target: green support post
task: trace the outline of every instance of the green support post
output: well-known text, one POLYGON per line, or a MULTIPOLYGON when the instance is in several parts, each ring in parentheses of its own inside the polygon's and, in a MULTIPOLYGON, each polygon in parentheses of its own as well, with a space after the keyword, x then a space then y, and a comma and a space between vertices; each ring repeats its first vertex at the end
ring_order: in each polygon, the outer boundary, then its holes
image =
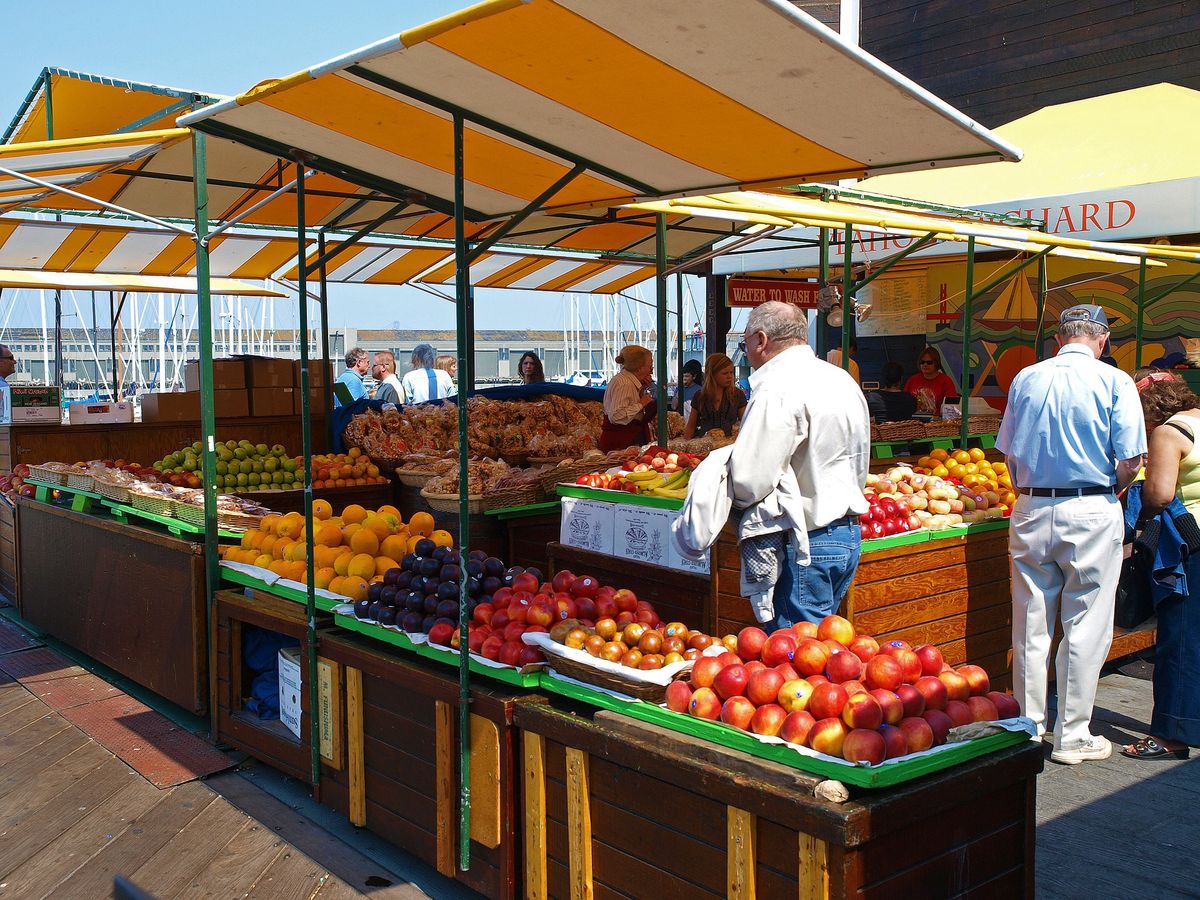
MULTIPOLYGON (((193 150, 196 262, 196 290, 198 310, 198 333, 201 404, 201 459, 204 499, 204 548, 206 604, 205 635, 211 634, 214 595, 219 586, 218 527, 217 517, 215 408, 213 386, 212 317, 209 250, 207 244, 208 220, 208 193, 206 163, 206 135, 197 131, 192 134, 193 150)), ((210 689, 210 709, 212 736, 217 735, 217 704, 210 689)), ((208 641, 208 665, 210 673, 216 672, 216 642, 208 641)), ((110 331, 110 342, 116 345, 110 331)), ((113 376, 115 385, 116 371, 114 366, 113 376)))
MULTIPOLYGON (((676 279, 677 296, 676 301, 677 327, 677 382, 676 395, 679 396, 683 386, 682 382, 685 350, 683 286, 683 272, 677 272, 676 279)), ((681 401, 679 410, 682 414, 683 407, 681 401)))
POLYGON ((1041 361, 1043 357, 1044 331, 1044 322, 1048 290, 1048 263, 1047 258, 1044 254, 1039 260, 1038 271, 1038 321, 1035 336, 1035 361, 1041 361))
MULTIPOLYGON (((63 386, 62 359, 62 290, 55 288, 54 295, 55 348, 54 383, 61 391, 63 386)), ((46 137, 48 141, 54 141, 54 125, 52 83, 52 78, 49 68, 44 68, 42 73, 46 123, 46 137)), ((62 216, 55 214, 54 221, 61 221, 62 216)))
POLYGON ((332 381, 329 351, 329 332, 327 274, 327 263, 324 259, 325 255, 325 235, 322 231, 318 236, 318 255, 322 260, 319 270, 319 278, 321 333, 322 380, 323 410, 326 426, 326 451, 332 453, 334 446, 332 407, 332 381))
POLYGON ((969 428, 968 410, 970 398, 970 362, 971 324, 973 311, 974 287, 975 240, 973 236, 968 238, 967 246, 966 284, 962 314, 963 334, 961 383, 960 388, 961 422, 961 447, 966 448, 968 442, 969 428))
MULTIPOLYGON (((460 566, 464 577, 460 578, 459 603, 459 632, 462 649, 459 658, 459 694, 458 717, 459 745, 459 786, 460 806, 458 843, 460 871, 468 871, 470 867, 470 830, 471 808, 470 775, 470 692, 469 655, 466 651, 466 639, 469 629, 469 600, 467 572, 470 519, 468 494, 469 468, 468 407, 466 393, 460 386, 458 409, 460 496, 458 513, 460 566)), ((454 148, 454 206, 456 293, 456 346, 460 379, 465 379, 473 368, 468 361, 468 331, 472 317, 468 308, 471 301, 468 252, 465 221, 464 148, 464 117, 456 112, 453 116, 454 148)))
MULTIPOLYGON (((828 286, 829 274, 830 229, 826 227, 820 227, 820 236, 819 284, 822 289, 828 286)), ((826 340, 825 329, 825 323, 821 321, 818 314, 816 333, 815 351, 818 356, 824 358, 826 340)))
POLYGON ((667 374, 667 277, 664 273, 667 265, 667 255, 666 238, 667 232, 665 214, 656 214, 656 314, 657 396, 657 441, 660 446, 668 447, 669 437, 667 418, 666 386, 667 374))
POLYGON ((853 298, 854 285, 852 273, 853 226, 848 222, 845 226, 843 256, 842 337, 841 344, 841 365, 844 370, 849 371, 850 330, 853 313, 853 298))
POLYGON ((1143 367, 1143 360, 1144 327, 1145 307, 1145 297, 1147 262, 1147 257, 1143 256, 1139 263, 1139 273, 1135 327, 1135 369, 1143 367))
POLYGON ((317 651, 314 555, 314 540, 311 417, 309 386, 309 363, 307 271, 306 246, 305 171, 302 159, 296 161, 297 236, 298 270, 298 308, 300 340, 301 431, 303 460, 304 506, 306 561, 306 618, 307 670, 310 722, 310 758, 312 783, 316 788, 320 783, 320 728, 317 651))

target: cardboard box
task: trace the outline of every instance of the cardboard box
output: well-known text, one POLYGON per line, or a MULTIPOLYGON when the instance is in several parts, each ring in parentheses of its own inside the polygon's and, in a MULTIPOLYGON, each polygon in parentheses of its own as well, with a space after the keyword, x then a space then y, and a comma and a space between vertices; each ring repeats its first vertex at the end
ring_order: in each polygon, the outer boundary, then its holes
POLYGON ((666 567, 669 561, 670 526, 676 511, 615 503, 613 530, 613 555, 666 567))
MULTIPOLYGON (((200 421, 200 392, 188 392, 149 394, 142 396, 142 422, 148 422, 200 421)), ((214 392, 215 413, 218 419, 245 418, 249 416, 248 396, 246 390, 220 390, 214 392)))
POLYGON ((33 423, 52 424, 62 424, 61 394, 59 388, 51 386, 35 385, 10 385, 11 413, 11 424, 33 423))
MULTIPOLYGON (((668 535, 668 567, 678 570, 698 574, 710 575, 711 561, 711 549, 705 551, 702 560, 694 560, 683 556, 677 548, 673 535, 668 535)), ((672 513, 672 526, 679 516, 679 511, 672 513)))
POLYGON ((109 423, 132 423, 134 419, 134 405, 129 402, 86 402, 69 404, 69 423, 73 425, 82 424, 109 423))
POLYGON ((561 501, 562 513, 560 531, 560 542, 568 546, 610 555, 614 553, 614 504, 584 499, 564 497, 561 501))
MULTIPOLYGON (((246 388, 246 369, 245 362, 241 359, 215 359, 213 363, 213 384, 214 390, 239 390, 246 388)), ((200 391, 199 360, 190 360, 185 364, 184 373, 184 382, 185 390, 191 392, 200 391)))
POLYGON ((249 403, 250 415, 255 417, 270 416, 290 416, 294 414, 296 389, 292 387, 253 388, 249 392, 249 403))
MULTIPOLYGON (((323 386, 316 388, 310 388, 310 415, 314 417, 323 417, 326 412, 326 404, 323 386)), ((298 387, 293 390, 293 411, 294 415, 300 415, 303 393, 298 387)))
POLYGON ((246 384, 252 390, 268 387, 293 387, 295 383, 296 371, 293 360, 261 357, 244 357, 246 384))
MULTIPOLYGON (((332 359, 330 367, 326 367, 323 358, 309 358, 309 384, 310 388, 323 386, 333 364, 332 359)), ((301 384, 300 369, 300 359, 293 359, 293 385, 298 388, 301 384)))
POLYGON ((299 740, 300 736, 301 708, 301 653, 298 647, 280 649, 278 653, 278 681, 280 720, 299 740))

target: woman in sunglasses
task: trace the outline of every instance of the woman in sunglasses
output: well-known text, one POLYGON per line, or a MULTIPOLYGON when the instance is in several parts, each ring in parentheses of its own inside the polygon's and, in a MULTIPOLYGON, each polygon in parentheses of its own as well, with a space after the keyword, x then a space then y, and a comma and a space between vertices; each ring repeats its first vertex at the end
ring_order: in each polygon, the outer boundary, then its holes
POLYGON ((958 390, 952 379, 943 370, 939 354, 933 347, 925 346, 918 358, 918 372, 910 377, 905 384, 905 391, 915 397, 917 402, 916 413, 940 417, 942 404, 946 397, 958 395, 958 390))

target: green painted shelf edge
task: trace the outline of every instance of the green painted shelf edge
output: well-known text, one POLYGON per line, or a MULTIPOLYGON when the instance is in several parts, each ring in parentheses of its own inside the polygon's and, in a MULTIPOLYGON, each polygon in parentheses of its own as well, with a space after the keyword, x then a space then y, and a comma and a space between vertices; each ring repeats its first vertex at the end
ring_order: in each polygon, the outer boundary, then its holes
POLYGON ((560 507, 560 503, 556 500, 519 506, 499 508, 485 511, 485 516, 494 516, 503 521, 531 517, 546 514, 556 510, 560 507))
MULTIPOLYGON (((175 518, 156 515, 106 498, 101 498, 101 504, 123 517, 131 516, 158 523, 177 535, 203 535, 204 527, 175 518)), ((218 530, 218 536, 230 539, 241 540, 243 533, 223 530, 218 530)))
MULTIPOLYGON (((918 452, 912 448, 943 449, 948 450, 960 445, 960 435, 951 436, 929 437, 898 440, 872 442, 870 451, 872 459, 881 460, 896 458, 898 451, 908 450, 900 455, 914 455, 918 452)), ((968 436, 968 448, 976 445, 985 450, 995 448, 996 433, 986 433, 984 434, 972 434, 968 436)))
MULTIPOLYGON (((222 566, 221 573, 224 580, 247 587, 305 606, 307 605, 307 597, 305 592, 275 584, 269 584, 248 574, 222 566)), ((334 607, 344 602, 351 602, 348 598, 340 602, 316 595, 315 602, 317 609, 326 612, 331 612, 334 607)))
POLYGON ((605 693, 562 681, 549 673, 542 673, 541 684, 542 689, 591 705, 599 707, 754 756, 859 787, 875 789, 889 787, 949 768, 992 752, 1028 741, 1031 737, 1025 732, 1003 732, 959 744, 941 752, 879 767, 844 766, 807 756, 783 745, 764 743, 747 734, 720 723, 676 713, 650 703, 635 701, 624 701, 605 693))
POLYGON ((619 491, 610 491, 580 486, 561 484, 556 486, 556 491, 559 496, 593 500, 617 504, 624 504, 672 510, 677 510, 683 507, 683 501, 666 498, 635 494, 619 491))
POLYGON ((939 531, 915 531, 881 538, 862 540, 861 552, 864 553, 954 538, 960 538, 976 534, 1008 529, 1009 522, 1008 518, 1004 518, 962 526, 956 526, 939 531))
POLYGON ((78 496, 82 496, 97 500, 105 499, 100 494, 93 492, 58 484, 53 484, 34 479, 28 478, 25 481, 38 487, 69 493, 78 496))

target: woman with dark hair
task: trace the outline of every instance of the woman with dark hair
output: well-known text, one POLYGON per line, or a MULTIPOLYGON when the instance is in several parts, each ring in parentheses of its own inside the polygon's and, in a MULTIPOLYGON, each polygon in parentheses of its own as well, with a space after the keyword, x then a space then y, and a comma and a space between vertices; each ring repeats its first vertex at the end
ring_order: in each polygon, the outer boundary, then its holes
POLYGON ((905 391, 902 386, 904 375, 903 369, 897 362, 891 361, 885 364, 882 371, 882 381, 880 389, 867 393, 866 398, 871 418, 877 422, 890 422, 911 419, 916 410, 917 402, 916 397, 905 391))
POLYGON ((691 412, 686 425, 684 435, 685 439, 703 437, 708 431, 719 428, 728 436, 732 436, 734 427, 740 420, 747 404, 745 394, 734 383, 734 367, 731 359, 722 352, 709 356, 704 367, 705 373, 703 386, 693 400, 691 412))
POLYGON ((683 367, 681 383, 672 400, 671 409, 686 417, 690 411, 690 404, 694 402, 695 396, 700 390, 703 379, 703 368, 698 360, 692 359, 686 361, 683 367))
MULTIPOLYGON (((1200 746, 1200 552, 1189 552, 1186 532, 1196 538, 1196 519, 1200 514, 1200 400, 1187 385, 1167 372, 1151 372, 1137 381, 1148 429, 1152 427, 1142 500, 1141 521, 1148 522, 1179 499, 1187 513, 1175 517, 1171 524, 1180 523, 1181 529, 1169 529, 1179 534, 1189 594, 1173 593, 1157 601, 1156 661, 1153 679, 1154 705, 1149 736, 1123 748, 1123 754, 1136 759, 1188 758, 1190 746, 1200 746)), ((1168 530, 1163 528, 1158 541, 1162 543, 1168 530)))
POLYGON ((904 386, 904 390, 916 398, 917 413, 940 417, 942 405, 946 397, 957 395, 958 390, 953 381, 944 371, 938 351, 927 345, 918 356, 918 372, 910 377, 904 386))
POLYGON ((545 382, 544 368, 541 359, 532 351, 527 351, 521 357, 518 364, 518 374, 523 384, 532 384, 545 382))

